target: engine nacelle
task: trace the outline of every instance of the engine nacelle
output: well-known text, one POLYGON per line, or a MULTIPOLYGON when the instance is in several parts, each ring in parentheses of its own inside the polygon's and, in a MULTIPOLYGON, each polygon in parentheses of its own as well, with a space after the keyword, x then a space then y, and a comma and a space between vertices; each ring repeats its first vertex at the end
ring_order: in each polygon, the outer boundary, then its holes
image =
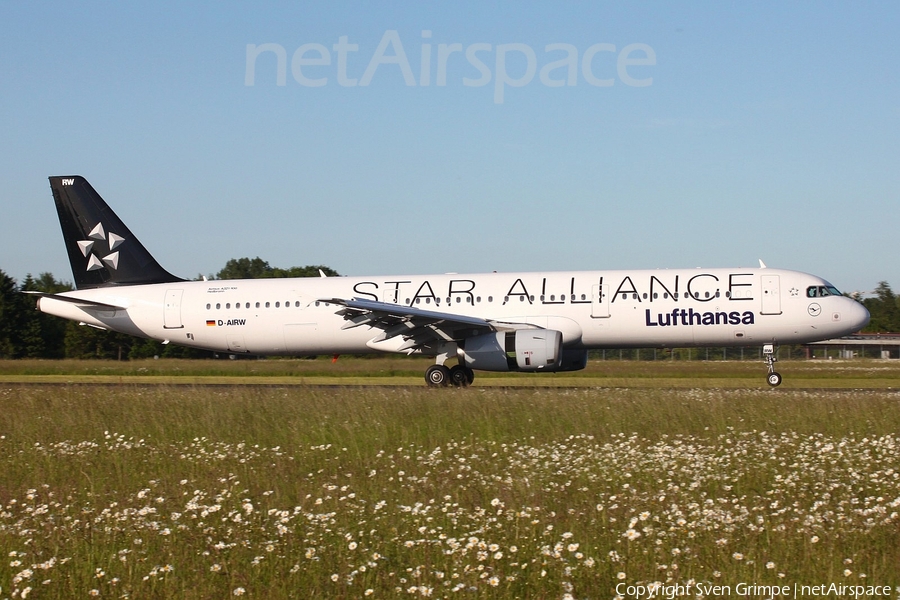
POLYGON ((489 371, 558 371, 563 363, 562 332, 546 329, 521 329, 513 331, 474 336, 459 343, 460 358, 468 368, 489 371))
POLYGON ((588 356, 588 351, 585 349, 573 348, 565 348, 562 353, 561 364, 557 371, 574 371, 586 369, 588 356))

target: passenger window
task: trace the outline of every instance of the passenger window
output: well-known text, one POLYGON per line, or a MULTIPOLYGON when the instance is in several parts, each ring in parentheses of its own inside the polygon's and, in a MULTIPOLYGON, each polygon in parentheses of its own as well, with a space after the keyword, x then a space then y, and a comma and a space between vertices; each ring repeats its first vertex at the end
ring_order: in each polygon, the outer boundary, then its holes
POLYGON ((225 309, 230 309, 230 303, 226 303, 225 307, 227 308, 225 309))
POLYGON ((250 308, 250 303, 248 302, 246 303, 245 304, 245 308, 248 309, 250 308))
POLYGON ((221 309, 221 304, 219 303, 216 304, 216 310, 221 309))
POLYGON ((265 308, 269 308, 270 306, 270 302, 266 302, 265 304, 265 308))
POLYGON ((211 308, 211 304, 207 303, 206 305, 206 309, 209 310, 211 308))

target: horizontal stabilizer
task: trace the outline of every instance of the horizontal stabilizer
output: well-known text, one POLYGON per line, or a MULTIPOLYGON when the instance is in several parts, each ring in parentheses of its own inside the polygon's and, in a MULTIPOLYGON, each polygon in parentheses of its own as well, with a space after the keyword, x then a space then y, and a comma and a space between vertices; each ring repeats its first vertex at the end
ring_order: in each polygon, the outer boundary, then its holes
POLYGON ((46 293, 37 291, 23 291, 23 293, 35 296, 39 298, 49 298, 82 306, 106 310, 125 310, 125 307, 117 306, 90 300, 61 295, 61 294, 46 293))

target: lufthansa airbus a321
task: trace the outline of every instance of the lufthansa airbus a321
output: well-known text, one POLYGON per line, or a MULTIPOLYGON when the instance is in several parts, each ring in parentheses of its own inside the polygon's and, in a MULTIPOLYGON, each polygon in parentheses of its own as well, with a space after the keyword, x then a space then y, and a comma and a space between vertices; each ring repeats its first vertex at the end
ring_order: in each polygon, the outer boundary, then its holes
POLYGON ((424 376, 428 384, 465 386, 473 382, 475 370, 560 372, 584 369, 590 349, 661 347, 762 346, 770 385, 778 386, 783 378, 774 370, 776 345, 799 344, 843 336, 860 330, 869 320, 868 310, 820 277, 800 272, 766 268, 636 270, 618 270, 187 281, 165 271, 83 177, 67 176, 49 178, 77 290, 58 294, 39 293, 38 307, 41 311, 95 327, 187 346, 234 354, 269 355, 303 355, 386 352, 426 355, 436 359, 424 376))

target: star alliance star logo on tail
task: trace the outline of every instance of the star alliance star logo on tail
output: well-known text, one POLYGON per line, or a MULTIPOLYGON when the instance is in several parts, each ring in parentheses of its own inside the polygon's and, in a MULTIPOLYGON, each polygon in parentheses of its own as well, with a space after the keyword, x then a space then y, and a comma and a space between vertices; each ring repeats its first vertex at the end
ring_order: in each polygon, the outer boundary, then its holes
POLYGON ((103 227, 102 223, 98 223, 92 230, 88 236, 89 239, 76 242, 84 257, 88 258, 88 262, 86 270, 89 272, 101 269, 105 266, 113 270, 118 269, 119 253, 116 249, 121 246, 126 239, 110 231, 107 235, 103 227), (94 253, 97 242, 107 242, 109 253, 101 258, 94 253))

